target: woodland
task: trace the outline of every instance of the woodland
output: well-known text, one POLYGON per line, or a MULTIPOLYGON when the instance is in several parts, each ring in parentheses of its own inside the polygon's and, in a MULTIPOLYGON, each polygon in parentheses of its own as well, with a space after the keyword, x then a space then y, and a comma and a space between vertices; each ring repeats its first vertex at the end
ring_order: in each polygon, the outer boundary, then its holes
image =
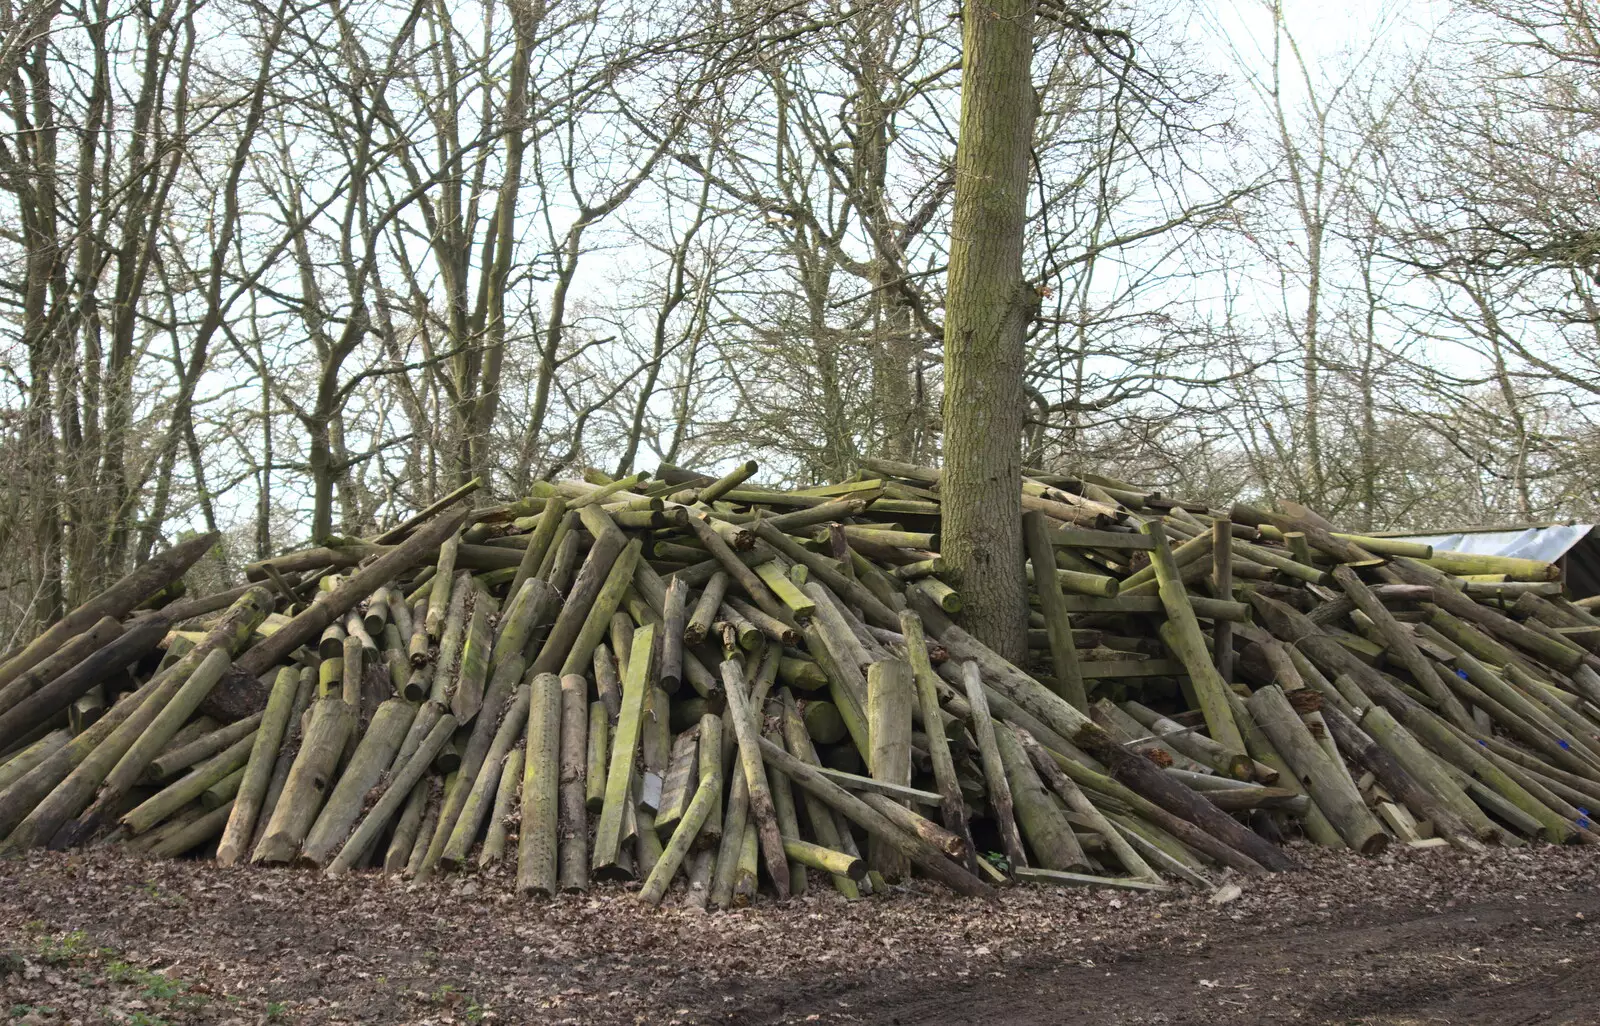
POLYGON ((998 84, 1025 210, 996 240, 1020 246, 1021 281, 956 295, 964 7, 947 0, 11 0, 0 11, 0 471, 0 636, 19 641, 184 537, 216 530, 222 540, 191 575, 196 594, 237 582, 244 564, 332 536, 371 534, 472 480, 505 500, 590 466, 617 477, 665 463, 718 474, 734 460, 759 459, 763 486, 797 488, 845 480, 870 459, 952 468, 951 416, 1051 474, 1100 474, 1208 502, 1292 499, 1355 531, 1581 519, 1597 513, 1600 321, 1598 6, 1581 0, 1483 0, 1325 5, 1282 0, 984 3, 1026 12, 1015 69, 998 84), (1000 297, 1021 345, 989 371, 1021 386, 1015 403, 945 370, 946 339, 961 310, 1000 297))

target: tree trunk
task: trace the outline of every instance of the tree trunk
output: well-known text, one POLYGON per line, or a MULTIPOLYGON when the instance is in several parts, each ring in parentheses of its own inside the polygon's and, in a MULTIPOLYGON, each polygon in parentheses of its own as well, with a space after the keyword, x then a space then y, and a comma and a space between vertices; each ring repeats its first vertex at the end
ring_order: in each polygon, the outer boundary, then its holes
POLYGON ((1029 160, 1035 104, 1031 75, 1033 4, 1028 0, 972 0, 964 9, 964 65, 945 321, 943 555, 968 603, 967 625, 973 634, 1007 658, 1018 662, 1025 656, 1026 602, 1020 523, 1020 448, 1024 402, 1023 374, 1025 329, 1030 306, 1022 266, 1029 160))

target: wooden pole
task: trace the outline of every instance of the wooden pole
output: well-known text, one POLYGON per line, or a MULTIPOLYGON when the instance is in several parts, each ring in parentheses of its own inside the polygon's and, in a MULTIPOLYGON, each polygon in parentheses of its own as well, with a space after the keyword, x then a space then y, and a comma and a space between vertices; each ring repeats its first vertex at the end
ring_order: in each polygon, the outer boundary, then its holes
POLYGON ((1002 725, 994 731, 998 751, 1008 779, 1017 819, 1037 865, 1056 871, 1088 871, 1092 869, 1072 828, 1045 789, 1020 742, 1009 727, 1002 725))
POLYGON ((1272 742, 1274 747, 1293 769, 1297 777, 1351 848, 1362 854, 1376 854, 1386 847, 1389 839, 1381 824, 1367 809, 1359 793, 1329 764, 1328 757, 1290 705, 1281 688, 1272 685, 1258 690, 1245 702, 1253 718, 1272 742))
POLYGON ((1486 849, 1473 835, 1472 830, 1447 805, 1407 772, 1398 761, 1334 706, 1326 706, 1321 710, 1325 724, 1341 749, 1349 752, 1362 765, 1372 772, 1394 798, 1432 821, 1437 834, 1447 839, 1453 845, 1467 851, 1480 852, 1486 849))
MULTIPOLYGON (((387 825, 407 802, 413 798, 419 785, 438 753, 449 739, 456 726, 453 717, 446 714, 437 721, 412 755, 391 779, 384 792, 345 843, 325 872, 331 877, 342 876, 350 870, 378 840, 387 825)), ((422 815, 416 835, 420 839, 427 836, 427 816, 422 815)), ((386 860, 386 872, 397 868, 397 861, 386 860)))
POLYGON ((1065 700, 1081 711, 1088 712, 1087 694, 1074 643, 1070 616, 1066 607, 1060 581, 1056 574, 1055 551, 1043 514, 1031 510, 1022 515, 1023 535, 1034 570, 1034 585, 1045 620, 1057 692, 1065 700))
POLYGON ((594 875, 603 879, 625 878, 629 875, 620 862, 624 805, 630 800, 631 780, 640 735, 643 706, 650 684, 655 626, 645 625, 635 632, 627 675, 624 681, 620 714, 611 746, 603 804, 597 824, 590 869, 594 875))
POLYGON ((314 703, 311 719, 272 817, 252 855, 252 862, 287 862, 294 858, 322 805, 323 799, 332 786, 335 770, 349 734, 355 725, 353 713, 340 697, 326 697, 314 703))
MULTIPOLYGON (((707 582, 684 628, 684 644, 691 646, 699 645, 709 633, 725 596, 731 580, 726 571, 719 570, 707 582)), ((680 580, 675 575, 674 580, 680 580)))
POLYGON ((143 601, 179 578, 218 542, 218 533, 206 533, 187 540, 151 558, 108 588, 73 610, 19 650, 6 653, 0 667, 0 689, 4 687, 38 664, 75 636, 107 616, 120 620, 143 601))
POLYGON ((517 747, 508 754, 502 767, 494 804, 485 838, 480 850, 478 865, 481 869, 497 863, 503 858, 509 832, 509 817, 514 804, 520 808, 520 789, 524 774, 525 748, 517 747))
POLYGON ((1369 618, 1385 645, 1413 677, 1418 686, 1433 699, 1442 713, 1459 728, 1470 731, 1476 728, 1460 701, 1440 679, 1409 633, 1403 629, 1380 599, 1362 582, 1356 571, 1347 566, 1338 566, 1332 571, 1334 579, 1360 610, 1369 618))
POLYGON ((995 736, 995 728, 990 712, 981 672, 975 662, 966 662, 962 669, 968 704, 971 711, 971 728, 978 745, 990 809, 1007 858, 1013 867, 1020 868, 1028 865, 1014 815, 1012 797, 995 736))
MULTIPOLYGON (((910 786, 913 691, 913 672, 910 664, 899 660, 880 660, 869 665, 867 672, 867 716, 871 747, 868 769, 874 779, 902 786, 910 786)), ((869 867, 881 873, 888 882, 898 882, 909 874, 909 862, 900 851, 881 839, 873 839, 869 844, 869 867)))
POLYGON ((458 530, 467 514, 461 513, 442 518, 428 525, 353 574, 263 641, 253 646, 236 661, 236 669, 250 676, 258 676, 289 660, 290 654, 364 599, 377 587, 418 563, 458 530))
POLYGON ((1159 521, 1151 520, 1144 523, 1141 528, 1154 544, 1151 556, 1161 600, 1169 619, 1161 628, 1162 639, 1188 669, 1196 697, 1212 739, 1248 763, 1242 736, 1233 720, 1226 699, 1228 685, 1218 673, 1206 645, 1179 570, 1173 560, 1164 531, 1159 521))
POLYGON ((553 673, 537 673, 533 678, 527 714, 527 744, 523 786, 517 888, 520 893, 547 896, 557 893, 558 881, 562 707, 561 679, 553 673))
MULTIPOLYGON (((122 634, 124 626, 112 617, 106 615, 82 632, 76 635, 47 657, 0 689, 0 713, 4 713, 24 698, 30 695, 122 634)), ((0 751, 6 747, 7 728, 0 726, 0 751)), ((164 621, 171 618, 162 615, 164 621)))
POLYGON ((481 479, 474 478, 423 509, 416 514, 377 536, 373 539, 376 544, 387 545, 400 543, 415 528, 471 494, 481 486, 481 479))
POLYGON ((301 857, 318 867, 326 864, 347 839, 352 826, 360 816, 369 795, 393 760, 416 713, 415 707, 401 699, 390 699, 379 706, 347 765, 310 830, 302 847, 301 857))
MULTIPOLYGON (((441 859, 446 865, 459 866, 463 864, 499 789, 505 762, 514 747, 522 737, 527 725, 524 704, 528 700, 519 686, 509 704, 498 703, 494 714, 500 716, 500 723, 481 762, 442 852, 441 859), (505 708, 504 715, 498 714, 501 707, 505 708)), ((484 724, 491 723, 493 718, 485 714, 484 724)), ((479 732, 475 725, 474 736, 479 732)))
POLYGON ((866 830, 869 835, 888 838, 906 853, 915 866, 957 893, 969 896, 994 898, 994 890, 950 860, 930 844, 896 827, 880 813, 859 798, 826 778, 815 768, 761 737, 758 741, 763 759, 788 776, 791 781, 866 830))
MULTIPOLYGON (((560 780, 558 827, 558 886, 565 892, 587 891, 589 873, 586 786, 589 716, 587 680, 580 674, 567 674, 560 679, 561 705, 561 728, 559 760, 560 780)), ((607 729, 603 721, 600 730, 607 729)))
POLYGON ((1045 750, 1028 732, 1018 730, 1015 735, 1030 758, 1039 776, 1065 803, 1069 810, 1084 818, 1105 840, 1106 845, 1128 873, 1137 878, 1157 881, 1161 878, 1134 849, 1123 836, 1062 770, 1045 750))
POLYGON ((677 693, 682 681, 682 658, 687 611, 686 606, 689 588, 685 582, 675 578, 667 586, 664 603, 660 664, 658 672, 658 681, 661 688, 670 694, 677 693))
MULTIPOLYGON (((1178 832, 1182 839, 1227 865, 1246 873, 1258 873, 1265 869, 1281 871, 1293 868, 1293 863, 1282 850, 1222 812, 1203 797, 1175 780, 1146 759, 1128 753, 1101 728, 1091 723, 1080 729, 1073 739, 1081 748, 1105 762, 1114 779, 1156 807, 1196 828, 1198 834, 1214 838, 1221 848, 1206 845, 1199 837, 1186 837, 1180 827, 1178 832)), ((1058 762, 1062 769, 1076 779, 1077 770, 1067 763, 1058 762)), ((1135 809, 1142 815, 1148 816, 1147 810, 1135 809)), ((1169 830, 1169 823, 1157 824, 1169 830)))
MULTIPOLYGON (((140 620, 125 632, 120 633, 69 666, 56 676, 20 698, 0 715, 0 751, 9 748, 44 724, 79 698, 123 668, 152 651, 166 633, 169 625, 164 617, 157 615, 140 620)), ((43 678, 39 671, 56 659, 52 656, 12 683, 23 684, 31 677, 43 678)), ((75 638, 57 654, 77 654, 75 638)), ((88 637, 93 631, 79 637, 88 637)))
POLYGON ((702 781, 685 814, 674 830, 670 840, 652 869, 638 895, 640 901, 652 905, 658 905, 690 850, 691 846, 713 809, 716 795, 706 781, 702 781))
MULTIPOLYGON (((1232 545, 1232 522, 1223 516, 1212 522, 1212 573, 1210 583, 1213 598, 1230 602, 1233 598, 1232 545)), ((1213 644, 1215 664, 1218 675, 1225 684, 1231 683, 1234 673, 1233 622, 1223 620, 1214 622, 1213 631, 1213 644)))
POLYGON ((437 567, 428 596, 429 602, 425 620, 425 630, 431 640, 438 642, 441 638, 447 611, 454 597, 454 591, 461 583, 454 580, 456 560, 460 544, 460 534, 453 533, 441 542, 437 562, 437 567))
MULTIPOLYGON (((612 565, 629 543, 621 533, 613 528, 612 532, 597 536, 570 591, 533 664, 532 671, 538 673, 556 673, 571 660, 581 632, 593 638, 596 644, 604 634, 604 628, 610 619, 610 612, 606 614, 598 629, 585 629, 589 613, 606 584, 612 565)), ((602 518, 604 511, 591 507, 585 510, 602 518)))
POLYGON ((783 851, 782 838, 759 746, 760 735, 740 665, 732 660, 721 665, 721 673, 738 747, 739 759, 745 779, 751 817, 756 826, 762 856, 779 900, 787 899, 791 893, 787 859, 783 851))

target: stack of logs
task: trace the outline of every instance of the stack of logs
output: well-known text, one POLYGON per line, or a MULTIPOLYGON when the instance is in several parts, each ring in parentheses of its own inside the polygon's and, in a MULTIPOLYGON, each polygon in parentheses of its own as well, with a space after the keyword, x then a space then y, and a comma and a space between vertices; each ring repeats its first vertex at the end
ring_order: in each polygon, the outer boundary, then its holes
POLYGON ((958 626, 962 595, 939 557, 940 477, 935 469, 870 460, 855 481, 783 492, 749 486, 754 462, 716 479, 668 466, 616 480, 595 472, 508 505, 469 510, 471 484, 374 538, 340 538, 248 566, 246 585, 205 598, 185 597, 181 577, 216 541, 199 536, 164 552, 0 661, 0 850, 110 844, 155 855, 314 866, 333 876, 367 868, 420 883, 441 872, 512 872, 521 894, 584 890, 597 880, 637 881, 639 900, 659 904, 681 879, 681 902, 718 908, 825 887, 854 899, 921 875, 969 896, 1015 881, 1153 889, 1292 867, 1288 839, 1372 854, 1391 843, 1462 848, 1595 839, 1586 810, 1600 805, 1600 619, 1567 598, 1551 564, 1441 552, 1410 542, 1340 533, 1310 510, 1209 509, 1102 478, 1028 473, 1021 496, 1030 606, 1026 658, 1013 663, 958 626))

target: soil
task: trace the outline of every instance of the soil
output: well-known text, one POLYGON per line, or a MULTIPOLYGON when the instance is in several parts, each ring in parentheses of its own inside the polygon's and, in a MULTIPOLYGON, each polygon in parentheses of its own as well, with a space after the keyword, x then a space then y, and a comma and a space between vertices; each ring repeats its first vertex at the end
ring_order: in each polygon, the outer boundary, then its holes
POLYGON ((645 908, 614 886, 545 903, 516 899, 505 872, 442 879, 416 890, 369 875, 331 883, 305 871, 146 860, 109 851, 34 854, 0 862, 0 1023, 110 1022, 147 1026, 187 1023, 578 1023, 1163 1024, 1600 1024, 1600 976, 1593 968, 1600 922, 1600 860, 1587 848, 1501 850, 1475 857, 1445 850, 1401 851, 1371 860, 1299 847, 1299 872, 1235 882, 1242 893, 1183 890, 1157 895, 1097 890, 1012 889, 994 904, 952 897, 932 886, 847 904, 830 892, 720 913, 645 908))

